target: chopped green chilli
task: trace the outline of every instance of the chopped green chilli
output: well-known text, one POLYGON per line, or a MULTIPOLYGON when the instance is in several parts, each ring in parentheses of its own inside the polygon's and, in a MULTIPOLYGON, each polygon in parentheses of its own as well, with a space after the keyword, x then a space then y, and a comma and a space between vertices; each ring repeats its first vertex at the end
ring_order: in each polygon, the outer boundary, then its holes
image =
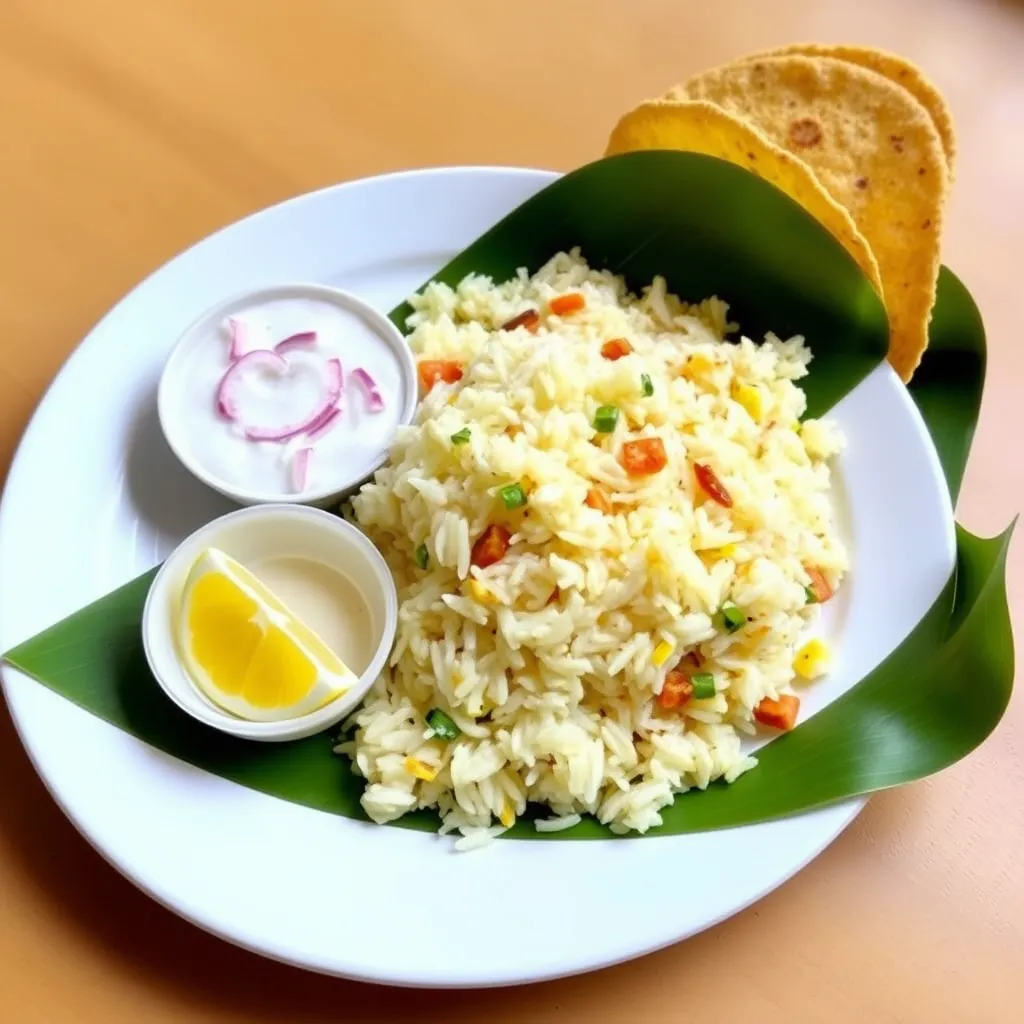
POLYGON ((525 505, 527 501, 526 495, 522 487, 519 483, 514 483, 503 487, 499 489, 498 493, 507 510, 513 510, 521 507, 525 505))
POLYGON ((643 396, 648 397, 652 396, 654 392, 653 383, 651 377, 647 373, 641 374, 641 388, 643 396))
POLYGON ((450 436, 450 440, 453 445, 462 445, 468 443, 470 439, 471 432, 469 427, 465 427, 450 436))
POLYGON ((733 604, 727 604, 722 607, 720 611, 720 616, 722 627, 727 633, 733 633, 739 630, 746 623, 746 617, 738 607, 733 604))
POLYGON ((462 732, 450 716, 440 709, 434 707, 426 716, 426 723, 437 737, 449 741, 457 739, 462 732))
POLYGON ((427 567, 429 560, 428 550, 425 544, 421 544, 415 549, 414 556, 414 560, 419 568, 425 570, 427 567))
POLYGON ((814 604, 818 603, 818 599, 812 588, 808 586, 805 587, 806 604, 814 604))
POLYGON ((715 696, 716 690, 713 674, 702 672, 691 675, 690 679, 693 689, 693 696, 697 699, 707 699, 715 696))
POLYGON ((619 415, 619 410, 615 406, 603 405, 598 408, 594 420, 594 429, 599 433, 609 433, 613 432, 618 421, 619 415))

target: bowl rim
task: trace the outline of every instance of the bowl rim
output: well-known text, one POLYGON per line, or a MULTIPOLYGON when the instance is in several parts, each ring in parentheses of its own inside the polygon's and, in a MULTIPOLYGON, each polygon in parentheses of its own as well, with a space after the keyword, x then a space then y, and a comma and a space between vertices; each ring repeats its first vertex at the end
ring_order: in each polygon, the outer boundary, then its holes
POLYGON ((405 387, 406 399, 395 425, 395 430, 412 422, 418 405, 418 382, 416 362, 403 334, 386 315, 354 292, 317 282, 294 280, 257 286, 234 292, 206 308, 189 323, 176 339, 162 366, 157 391, 157 412, 162 436, 177 459, 200 482, 244 506, 270 504, 319 505, 341 497, 369 478, 383 466, 389 455, 389 446, 364 470, 355 475, 339 475, 336 481, 315 491, 291 492, 267 492, 238 486, 210 471, 183 445, 176 441, 176 432, 171 425, 176 391, 171 383, 171 370, 196 332, 209 321, 223 318, 227 309, 246 302, 256 303, 291 293, 299 293, 339 305, 365 320, 396 355, 405 387))
POLYGON ((143 609, 141 632, 143 647, 149 669, 163 692, 177 707, 202 724, 242 739, 275 742, 299 739, 325 731, 335 725, 358 707, 384 668, 393 646, 397 630, 398 608, 397 591, 391 571, 379 549, 357 528, 340 517, 320 509, 293 503, 266 503, 240 508, 208 522, 181 541, 161 565, 149 587, 143 609), (260 722, 240 718, 219 707, 204 695, 178 660, 179 684, 189 687, 201 696, 205 714, 180 699, 174 683, 165 678, 154 650, 157 637, 165 638, 173 648, 176 642, 167 612, 176 595, 168 593, 169 579, 179 569, 186 550, 194 549, 197 556, 202 549, 197 543, 205 535, 223 534, 226 525, 229 531, 248 520, 261 517, 307 519, 343 535, 358 548, 374 567, 383 592, 384 614, 383 628, 368 665, 349 689, 331 702, 303 715, 282 721, 260 722))

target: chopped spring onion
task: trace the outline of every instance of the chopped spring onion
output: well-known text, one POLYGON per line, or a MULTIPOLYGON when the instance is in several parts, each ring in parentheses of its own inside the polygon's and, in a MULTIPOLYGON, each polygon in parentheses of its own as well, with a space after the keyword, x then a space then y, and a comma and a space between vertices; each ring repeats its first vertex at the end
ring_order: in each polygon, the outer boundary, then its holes
POLYGON ((427 567, 429 559, 429 555, 428 550, 425 544, 421 544, 415 549, 414 556, 414 560, 419 568, 425 570, 427 567))
POLYGON ((619 412, 618 408, 608 405, 603 405, 598 408, 595 416, 593 425, 595 430, 599 433, 610 433, 614 431, 619 417, 619 412))
POLYGON ((713 674, 702 672, 690 675, 690 681, 693 687, 693 694, 696 699, 707 699, 715 696, 716 690, 713 674))
POLYGON ((807 586, 805 587, 806 603, 807 605, 819 603, 817 596, 811 587, 807 586))
POLYGON ((641 374, 641 388, 643 396, 647 397, 651 397, 654 392, 653 382, 648 374, 641 374))
POLYGON ((720 616, 722 627, 729 633, 733 633, 739 630, 746 622, 746 617, 738 607, 732 604, 727 604, 722 607, 720 611, 720 616))
POLYGON ((527 502, 527 498, 522 486, 518 483, 514 483, 503 487, 499 489, 498 493, 507 510, 513 510, 524 506, 527 502))
POLYGON ((436 736, 442 739, 450 741, 457 739, 461 731, 452 718, 440 709, 434 707, 426 716, 426 723, 436 736))
POLYGON ((450 436, 450 440, 453 445, 462 445, 468 443, 470 439, 471 432, 469 427, 465 427, 450 436))

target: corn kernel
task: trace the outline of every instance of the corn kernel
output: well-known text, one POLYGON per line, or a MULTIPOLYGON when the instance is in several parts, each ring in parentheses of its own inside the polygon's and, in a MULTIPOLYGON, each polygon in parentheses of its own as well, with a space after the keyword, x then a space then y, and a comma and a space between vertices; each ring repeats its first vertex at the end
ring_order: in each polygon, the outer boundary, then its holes
POLYGON ((716 556, 720 559, 731 558, 735 556, 737 548, 735 544, 730 543, 721 547, 716 550, 716 556))
POLYGON ((496 599, 494 594, 487 586, 477 579, 473 578, 469 580, 469 589, 474 599, 480 603, 489 604, 496 603, 496 599))
POLYGON ((690 379, 708 374, 714 369, 714 362, 707 356, 701 353, 697 353, 689 357, 683 371, 684 376, 690 379))
POLYGON ((755 422, 760 422, 764 414, 764 403, 761 391, 757 386, 746 384, 734 384, 732 390, 732 398, 745 408, 748 413, 755 422))
POLYGON ((816 678, 822 674, 830 657, 829 647, 821 640, 816 638, 805 643, 796 654, 793 665, 795 672, 799 675, 808 680, 816 678))
POLYGON ((656 646, 652 656, 652 662, 657 667, 663 666, 671 656, 674 650, 674 644, 663 641, 656 646))
POLYGON ((516 819, 514 810, 506 800, 503 806, 499 819, 502 825, 506 828, 511 828, 516 819))
POLYGON ((405 759, 404 765, 407 772, 421 780, 429 782, 434 780, 438 773, 437 769, 415 758, 410 756, 405 759))

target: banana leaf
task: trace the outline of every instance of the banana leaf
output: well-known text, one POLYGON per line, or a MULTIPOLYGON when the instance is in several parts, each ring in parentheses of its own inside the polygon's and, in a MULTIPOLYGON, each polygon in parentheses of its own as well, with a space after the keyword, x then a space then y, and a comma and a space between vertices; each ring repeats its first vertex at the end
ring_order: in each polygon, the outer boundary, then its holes
MULTIPOLYGON (((802 333, 812 339, 816 362, 804 383, 810 415, 822 415, 884 359, 889 334, 884 309, 873 289, 840 245, 796 204, 756 176, 725 162, 688 153, 644 152, 600 160, 556 181, 511 213, 434 276, 453 285, 471 270, 506 279, 523 266, 533 271, 557 251, 579 246, 590 263, 624 275, 635 288, 662 274, 673 291, 695 300, 715 293, 731 303, 730 314, 750 336, 802 333)), ((953 763, 983 742, 1002 717, 1013 682, 1013 648, 1005 588, 1005 561, 1011 530, 985 541, 958 527, 958 568, 943 592, 898 649, 856 686, 804 724, 758 751, 759 767, 732 784, 684 794, 663 812, 664 824, 647 835, 678 834, 765 821, 921 778, 953 763), (970 700, 960 696, 969 680, 970 700)), ((142 607, 154 569, 8 652, 5 660, 81 707, 179 759, 258 791, 329 813, 360 819, 362 783, 325 734, 292 743, 267 745, 227 737, 193 720, 169 702, 149 673, 140 640, 142 607)), ((943 267, 930 333, 930 349, 910 388, 935 443, 951 494, 956 500, 977 419, 985 372, 985 337, 978 311, 963 284, 943 267)), ((612 833, 590 818, 565 833, 538 833, 524 819, 507 836, 550 841, 609 837, 612 833)), ((399 828, 436 829, 437 817, 421 811, 395 823, 399 828)), ((403 304, 391 316, 403 330, 410 308, 403 304)))

